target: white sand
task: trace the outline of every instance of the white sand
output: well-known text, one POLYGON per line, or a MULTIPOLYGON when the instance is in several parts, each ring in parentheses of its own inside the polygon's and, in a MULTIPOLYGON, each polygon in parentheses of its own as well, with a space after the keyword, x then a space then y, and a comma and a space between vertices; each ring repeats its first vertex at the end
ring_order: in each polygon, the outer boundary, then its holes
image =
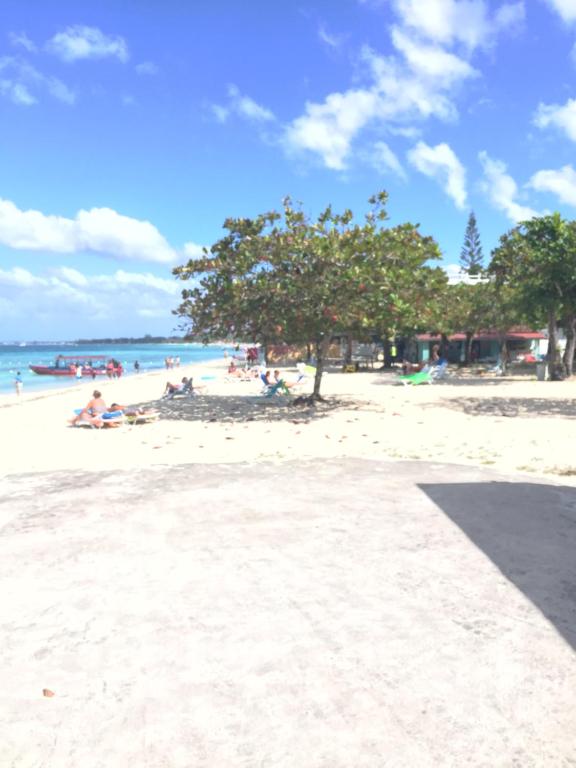
MULTIPOLYGON (((226 381, 224 360, 204 365, 143 374, 116 381, 89 381, 54 392, 3 397, 0 401, 0 427, 4 440, 2 470, 5 474, 68 468, 104 469, 201 462, 281 461, 305 457, 358 457, 418 459, 488 466, 499 470, 561 476, 568 484, 576 466, 573 449, 576 412, 573 402, 576 382, 540 382, 533 380, 482 378, 471 379, 460 374, 433 386, 399 387, 395 375, 378 371, 349 374, 330 372, 323 381, 323 394, 340 402, 337 408, 300 408, 290 405, 288 397, 262 398, 259 382, 226 381), (160 403, 164 416, 155 424, 100 430, 68 427, 72 410, 85 404, 95 386, 102 390, 105 401, 132 404, 155 401, 162 392, 167 379, 178 381, 183 375, 193 375, 198 384, 205 374, 203 394, 188 400, 178 398, 167 405, 160 403)), ((294 377, 296 372, 287 370, 285 376, 294 377)))

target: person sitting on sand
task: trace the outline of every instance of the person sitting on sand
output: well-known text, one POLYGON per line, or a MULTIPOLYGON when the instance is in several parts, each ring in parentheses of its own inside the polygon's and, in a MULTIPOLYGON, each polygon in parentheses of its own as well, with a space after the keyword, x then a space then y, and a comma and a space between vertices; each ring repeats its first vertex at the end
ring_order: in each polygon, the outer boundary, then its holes
POLYGON ((192 393, 193 389, 192 380, 188 378, 184 376, 180 384, 173 384, 167 381, 163 396, 163 397, 167 398, 171 398, 177 393, 183 394, 188 393, 192 393))
POLYGON ((101 394, 98 390, 94 390, 92 398, 84 408, 74 418, 69 421, 70 425, 75 425, 82 421, 98 427, 103 426, 103 422, 102 415, 108 411, 106 404, 102 398, 101 394))
POLYGON ((295 386, 296 382, 288 382, 280 376, 280 372, 277 368, 274 372, 274 377, 275 383, 288 388, 295 386))

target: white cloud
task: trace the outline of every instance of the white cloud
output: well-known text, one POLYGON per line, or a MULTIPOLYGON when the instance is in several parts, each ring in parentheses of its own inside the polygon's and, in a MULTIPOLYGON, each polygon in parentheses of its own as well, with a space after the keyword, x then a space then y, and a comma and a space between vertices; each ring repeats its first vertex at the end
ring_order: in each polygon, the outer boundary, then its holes
POLYGON ((327 45, 332 48, 338 48, 342 44, 343 36, 334 34, 329 32, 323 24, 321 24, 318 29, 318 35, 321 40, 327 45))
POLYGON ((565 23, 570 23, 576 21, 576 4, 575 0, 545 0, 550 7, 559 14, 565 23))
POLYGON ((250 120, 259 121, 270 121, 275 119, 272 112, 259 104, 249 97, 242 95, 236 86, 230 85, 228 91, 231 103, 231 107, 237 114, 250 120))
POLYGON ((136 73, 140 75, 154 75, 158 74, 159 70, 158 66, 152 62, 143 62, 136 65, 135 68, 136 73))
POLYGON ((211 110, 218 122, 225 123, 232 114, 236 115, 251 122, 258 123, 264 123, 274 121, 276 116, 268 109, 262 106, 250 97, 242 95, 237 86, 231 84, 228 88, 228 102, 225 106, 214 104, 210 105, 211 110))
POLYGON ((129 57, 127 44, 121 36, 107 35, 97 28, 79 25, 67 27, 65 31, 57 33, 46 43, 46 49, 65 62, 71 62, 84 59, 116 58, 123 62, 127 61, 129 57))
POLYGON ((377 94, 368 90, 351 90, 342 94, 338 93, 330 94, 323 104, 307 103, 305 114, 294 121, 287 129, 285 140, 288 147, 307 150, 320 154, 327 167, 336 170, 343 170, 346 166, 345 161, 350 149, 351 141, 360 129, 364 127, 377 114, 378 98, 377 94))
POLYGON ((184 245, 183 249, 183 253, 186 258, 191 259, 197 259, 205 257, 204 251, 204 247, 193 242, 189 242, 184 245))
POLYGON ((466 172, 463 165, 448 144, 442 143, 432 147, 421 141, 408 153, 409 162, 418 170, 425 175, 435 179, 439 182, 448 196, 452 198, 457 207, 461 209, 465 208, 467 195, 466 190, 466 172))
POLYGON ((572 141, 576 141, 576 99, 569 99, 564 105, 553 105, 539 104, 534 121, 535 125, 540 128, 555 127, 564 132, 572 141))
POLYGON ((9 35, 9 38, 12 45, 16 47, 20 47, 24 48, 28 53, 33 53, 37 52, 37 46, 33 42, 24 32, 18 33, 11 32, 9 35))
POLYGON ((503 162, 490 158, 486 152, 482 151, 478 155, 484 171, 484 180, 480 186, 494 207, 503 212, 514 223, 540 216, 538 212, 517 202, 518 187, 515 181, 507 172, 507 167, 503 162))
POLYGON ((163 263, 174 263, 179 256, 156 228, 149 222, 126 217, 108 208, 94 208, 88 211, 80 210, 74 219, 44 214, 34 210, 22 211, 10 201, 0 199, 0 243, 14 249, 66 253, 93 252, 123 260, 138 260, 163 263))
POLYGON ((20 58, 10 57, 1 57, 0 62, 0 93, 19 105, 28 106, 38 103, 37 92, 47 91, 54 98, 68 104, 73 104, 76 98, 74 93, 63 83, 59 79, 44 75, 28 62, 20 58))
POLYGON ((335 170, 345 170, 354 139, 369 124, 385 125, 388 130, 406 128, 405 122, 428 119, 433 116, 443 120, 454 120, 458 114, 449 94, 466 79, 477 76, 477 72, 464 60, 436 46, 417 42, 397 28, 392 31, 392 41, 400 56, 382 58, 369 48, 363 48, 361 63, 365 65, 366 87, 329 94, 322 103, 307 103, 304 114, 294 120, 285 130, 284 143, 287 150, 306 150, 320 155, 325 165, 335 170))
POLYGON ((379 172, 384 173, 391 171, 405 180, 406 174, 396 155, 385 142, 380 141, 375 143, 371 159, 372 164, 379 172))
POLYGON ((503 3, 492 17, 487 1, 482 0, 393 0, 393 6, 405 27, 413 30, 420 36, 439 44, 450 46, 456 44, 462 44, 470 50, 492 44, 497 33, 507 28, 517 26, 524 18, 524 5, 523 1, 503 3))
POLYGON ((23 106, 30 106, 36 104, 37 100, 30 92, 26 86, 21 83, 16 83, 10 80, 0 79, 0 95, 7 97, 14 103, 23 106))
POLYGON ((142 318, 157 319, 161 325, 151 330, 162 333, 169 332, 175 325, 170 311, 177 305, 181 287, 175 279, 166 279, 147 272, 129 272, 120 270, 107 274, 85 274, 67 267, 52 268, 38 274, 16 267, 8 270, 0 270, 0 304, 4 320, 11 319, 12 325, 4 323, 4 334, 21 337, 27 327, 34 329, 28 336, 70 338, 70 334, 100 336, 126 334, 142 334, 142 318))
POLYGON ((542 170, 533 175, 527 185, 535 190, 543 192, 550 192, 557 196, 560 201, 576 207, 576 172, 571 165, 567 165, 558 170, 542 170))
POLYGON ((447 88, 454 83, 478 74, 470 64, 462 59, 438 46, 426 44, 412 38, 395 26, 392 30, 392 40, 395 48, 403 55, 407 65, 414 73, 431 79, 437 84, 447 88))

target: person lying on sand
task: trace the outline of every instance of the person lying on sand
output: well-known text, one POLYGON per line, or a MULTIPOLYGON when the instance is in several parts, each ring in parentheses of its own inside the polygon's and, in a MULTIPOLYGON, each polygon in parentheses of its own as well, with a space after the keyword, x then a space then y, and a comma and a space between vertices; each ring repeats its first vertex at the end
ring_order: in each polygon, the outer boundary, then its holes
POLYGON ((82 421, 98 427, 102 427, 103 423, 102 415, 108 411, 106 404, 102 398, 100 391, 94 390, 92 398, 82 410, 73 419, 69 420, 70 425, 75 425, 82 421))

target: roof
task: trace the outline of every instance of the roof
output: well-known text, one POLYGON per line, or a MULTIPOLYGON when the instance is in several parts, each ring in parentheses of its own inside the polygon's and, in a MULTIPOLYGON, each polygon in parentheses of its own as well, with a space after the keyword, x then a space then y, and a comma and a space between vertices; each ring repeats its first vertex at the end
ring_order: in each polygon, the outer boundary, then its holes
MULTIPOLYGON (((506 340, 538 340, 547 338, 544 334, 538 331, 532 331, 511 329, 506 334, 506 340)), ((493 330, 480 331, 473 336, 473 340, 484 341, 500 339, 500 332, 493 330)), ((418 341, 440 341, 442 337, 438 334, 418 334, 416 337, 418 341)), ((460 332, 448 336, 449 341, 462 341, 466 340, 466 334, 460 332)))

